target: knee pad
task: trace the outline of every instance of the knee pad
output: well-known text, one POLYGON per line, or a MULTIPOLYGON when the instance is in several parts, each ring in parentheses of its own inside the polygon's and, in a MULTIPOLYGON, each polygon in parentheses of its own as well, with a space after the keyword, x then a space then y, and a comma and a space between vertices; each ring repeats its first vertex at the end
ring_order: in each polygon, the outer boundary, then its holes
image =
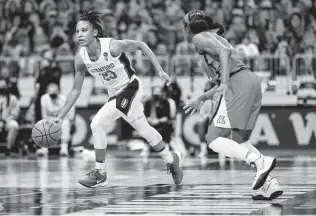
POLYGON ((97 119, 93 119, 90 125, 90 126, 92 133, 94 145, 95 150, 96 149, 105 149, 107 146, 106 130, 107 124, 104 123, 107 122, 105 119, 101 121, 97 119))
POLYGON ((19 125, 17 121, 13 120, 9 120, 6 124, 6 128, 8 131, 11 130, 15 130, 15 131, 19 129, 19 125))
POLYGON ((219 137, 217 138, 212 141, 211 142, 208 146, 209 148, 216 152, 219 152, 217 150, 217 146, 221 144, 220 143, 224 141, 225 138, 219 137))

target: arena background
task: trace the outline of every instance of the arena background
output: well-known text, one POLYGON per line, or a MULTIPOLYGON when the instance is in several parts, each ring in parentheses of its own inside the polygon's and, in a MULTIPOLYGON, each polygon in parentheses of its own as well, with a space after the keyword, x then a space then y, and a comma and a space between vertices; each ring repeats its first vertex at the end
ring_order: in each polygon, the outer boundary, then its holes
MULTIPOLYGON (((77 40, 75 36, 75 24, 78 19, 79 11, 83 8, 92 6, 102 14, 103 28, 107 34, 118 39, 123 38, 135 39, 145 41, 158 57, 166 72, 176 79, 182 91, 182 99, 183 103, 200 94, 203 90, 206 78, 197 62, 194 47, 186 43, 182 35, 181 17, 192 8, 204 10, 225 27, 224 37, 240 51, 245 53, 244 59, 254 72, 262 77, 263 105, 251 138, 253 142, 263 148, 298 149, 316 149, 315 134, 316 129, 314 104, 316 96, 314 87, 307 89, 300 89, 301 82, 315 84, 315 46, 316 42, 315 2, 310 0, 288 1, 255 0, 191 1, 142 1, 134 0, 128 1, 94 0, 54 1, 50 0, 38 1, 1 0, 0 4, 1 30, 1 69, 5 64, 9 66, 9 77, 16 77, 21 96, 20 103, 24 111, 29 108, 29 103, 34 94, 35 76, 39 73, 43 59, 42 52, 47 49, 53 49, 57 54, 57 59, 62 69, 61 88, 63 94, 67 94, 72 86, 74 70, 73 65, 74 55, 78 48, 77 40), (298 104, 298 95, 302 95, 303 103, 298 104)), ((76 131, 73 140, 73 145, 91 147, 91 134, 89 123, 95 112, 106 102, 108 97, 101 83, 87 76, 84 85, 82 94, 77 104, 76 131)), ((139 52, 128 54, 143 84, 147 99, 151 96, 153 86, 161 83, 149 61, 139 52)), ((198 116, 186 116, 181 110, 178 114, 178 129, 183 140, 188 146, 199 144, 196 127, 198 116)), ((117 144, 116 124, 108 130, 110 135, 109 145, 117 144)))

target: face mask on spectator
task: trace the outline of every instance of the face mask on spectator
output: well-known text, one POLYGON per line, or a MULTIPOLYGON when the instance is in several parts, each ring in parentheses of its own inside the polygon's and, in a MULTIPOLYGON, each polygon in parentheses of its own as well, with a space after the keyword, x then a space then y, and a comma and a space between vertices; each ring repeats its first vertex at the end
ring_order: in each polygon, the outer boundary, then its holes
POLYGON ((57 99, 57 98, 59 91, 57 84, 53 83, 52 83, 50 84, 49 84, 47 88, 47 92, 51 98, 52 99, 57 99))
POLYGON ((50 99, 56 99, 58 94, 56 93, 52 93, 48 95, 52 98, 50 99))

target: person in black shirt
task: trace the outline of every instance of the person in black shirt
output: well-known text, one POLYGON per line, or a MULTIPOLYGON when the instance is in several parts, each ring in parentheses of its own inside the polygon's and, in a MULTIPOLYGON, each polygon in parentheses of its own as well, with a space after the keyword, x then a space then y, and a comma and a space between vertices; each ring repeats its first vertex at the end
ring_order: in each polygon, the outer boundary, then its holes
POLYGON ((170 144, 172 132, 173 132, 172 124, 170 122, 171 117, 170 106, 167 95, 168 93, 169 92, 165 91, 159 86, 160 87, 154 87, 154 91, 153 89, 154 94, 151 100, 149 100, 145 103, 144 108, 144 112, 148 120, 149 124, 155 128, 161 135, 165 143, 169 143, 170 144))
POLYGON ((177 81, 176 76, 173 76, 172 79, 172 81, 170 85, 164 85, 163 90, 164 91, 168 92, 168 97, 174 100, 174 101, 176 105, 176 109, 179 110, 179 109, 181 102, 182 91, 177 81))
POLYGON ((36 122, 42 119, 41 110, 41 105, 40 100, 41 96, 45 94, 47 89, 47 86, 51 83, 56 83, 60 89, 60 81, 62 73, 61 69, 58 65, 54 51, 54 50, 51 49, 49 50, 44 51, 43 55, 43 59, 40 72, 36 80, 35 89, 35 120, 36 122))
POLYGON ((14 95, 18 98, 16 99, 20 99, 20 93, 18 87, 18 74, 17 70, 19 70, 19 68, 17 62, 13 61, 12 61, 7 64, 3 64, 1 69, 0 74, 1 79, 5 80, 8 86, 8 89, 7 89, 9 93, 14 95))

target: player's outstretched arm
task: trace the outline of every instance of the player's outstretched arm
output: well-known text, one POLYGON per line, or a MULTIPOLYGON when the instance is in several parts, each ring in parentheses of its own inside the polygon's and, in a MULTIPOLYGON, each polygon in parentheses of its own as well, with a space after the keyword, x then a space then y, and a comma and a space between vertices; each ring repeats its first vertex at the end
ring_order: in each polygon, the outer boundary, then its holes
POLYGON ((170 77, 165 73, 157 58, 153 52, 148 46, 145 42, 133 40, 113 40, 115 39, 111 40, 110 49, 111 55, 115 57, 115 56, 119 56, 121 53, 126 52, 132 52, 137 50, 141 50, 149 59, 154 66, 159 76, 164 78, 165 79, 169 82, 171 81, 170 77))
POLYGON ((81 93, 83 83, 86 69, 81 57, 78 53, 75 58, 75 69, 76 73, 75 74, 75 78, 74 82, 73 87, 69 93, 67 97, 66 101, 57 118, 59 119, 63 119, 71 109, 76 102, 79 97, 81 93))

